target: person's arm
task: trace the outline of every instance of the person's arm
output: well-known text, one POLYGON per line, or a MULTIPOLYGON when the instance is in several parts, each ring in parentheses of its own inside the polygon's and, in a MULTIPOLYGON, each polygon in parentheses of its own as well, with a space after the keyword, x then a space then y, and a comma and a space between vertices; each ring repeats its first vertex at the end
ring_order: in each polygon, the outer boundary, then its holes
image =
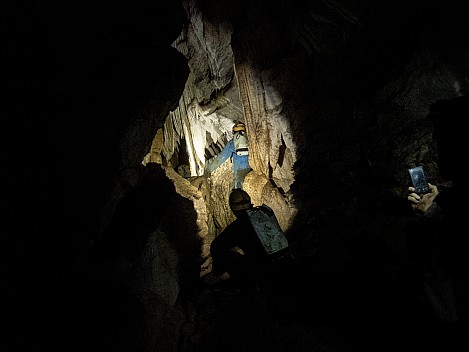
POLYGON ((225 146, 223 150, 216 156, 209 160, 207 162, 205 166, 205 173, 208 174, 212 172, 222 165, 232 154, 234 151, 234 147, 233 140, 230 140, 225 146))
POLYGON ((238 246, 237 239, 237 228, 235 223, 231 223, 212 241, 210 248, 210 254, 212 258, 212 272, 217 275, 221 275, 228 269, 230 265, 240 254, 232 249, 238 246))

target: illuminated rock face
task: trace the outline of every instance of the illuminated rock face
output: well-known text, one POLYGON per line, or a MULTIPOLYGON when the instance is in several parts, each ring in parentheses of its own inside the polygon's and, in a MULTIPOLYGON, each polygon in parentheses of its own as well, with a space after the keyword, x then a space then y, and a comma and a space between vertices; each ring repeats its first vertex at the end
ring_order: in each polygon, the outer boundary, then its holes
POLYGON ((416 5, 399 6, 395 1, 377 5, 372 1, 270 1, 191 0, 163 4, 137 0, 126 4, 54 7, 44 2, 19 9, 13 3, 5 45, 8 95, 5 110, 6 189, 7 247, 8 299, 15 311, 6 315, 13 325, 32 312, 36 338, 6 333, 30 350, 94 350, 224 351, 235 350, 258 351, 334 349, 344 336, 328 324, 337 320, 357 334, 357 351, 374 330, 361 337, 354 317, 369 317, 369 322, 389 320, 382 341, 394 340, 405 323, 391 314, 402 287, 392 280, 405 266, 408 255, 403 233, 409 220, 402 197, 408 184, 407 167, 424 164, 434 182, 440 181, 430 124, 426 119, 430 103, 468 93, 467 19, 452 17, 444 8, 425 3, 425 12, 416 5), (311 329, 270 319, 262 297, 254 294, 235 297, 201 291, 199 277, 210 271, 209 242, 234 219, 226 203, 232 182, 229 160, 207 179, 200 179, 206 160, 219 152, 230 138, 233 121, 244 120, 250 139, 250 162, 253 170, 247 177, 245 186, 255 205, 265 203, 274 210, 302 267, 310 301, 301 301, 315 326, 311 329), (43 316, 52 316, 51 329, 43 324, 43 316), (51 347, 50 330, 56 333, 51 347))

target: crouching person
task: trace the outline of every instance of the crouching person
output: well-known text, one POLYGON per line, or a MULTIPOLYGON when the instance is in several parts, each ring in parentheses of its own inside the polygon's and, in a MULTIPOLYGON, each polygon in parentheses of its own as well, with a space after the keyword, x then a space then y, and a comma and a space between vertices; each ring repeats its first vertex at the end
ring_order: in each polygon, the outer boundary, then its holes
POLYGON ((293 262, 288 241, 280 226, 273 210, 266 205, 254 207, 248 193, 241 189, 233 189, 229 198, 230 208, 237 218, 230 224, 212 241, 210 251, 212 258, 212 274, 222 279, 217 283, 222 282, 226 286, 235 289, 255 288, 262 293, 269 303, 276 307, 281 308, 278 301, 283 299, 285 294, 290 294, 292 289, 290 281, 293 262))

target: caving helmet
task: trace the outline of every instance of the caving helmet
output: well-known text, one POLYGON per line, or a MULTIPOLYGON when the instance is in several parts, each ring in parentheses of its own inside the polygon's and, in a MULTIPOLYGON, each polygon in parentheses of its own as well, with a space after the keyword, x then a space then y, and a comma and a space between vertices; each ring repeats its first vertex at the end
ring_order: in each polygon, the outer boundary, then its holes
POLYGON ((237 132, 242 131, 246 132, 246 128, 244 123, 240 121, 237 121, 234 125, 232 129, 233 134, 237 132))
POLYGON ((240 189, 233 189, 229 197, 229 205, 231 209, 233 212, 243 210, 250 209, 252 205, 251 203, 251 199, 248 193, 243 190, 239 188, 240 189))

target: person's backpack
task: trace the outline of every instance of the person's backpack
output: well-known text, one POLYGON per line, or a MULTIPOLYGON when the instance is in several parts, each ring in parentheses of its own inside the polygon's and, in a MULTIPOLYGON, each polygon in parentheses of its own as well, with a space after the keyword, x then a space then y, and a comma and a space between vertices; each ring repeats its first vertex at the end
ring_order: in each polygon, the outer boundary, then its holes
POLYGON ((284 234, 272 209, 264 204, 250 209, 246 210, 252 225, 264 248, 267 255, 275 253, 288 247, 288 241, 284 234))
POLYGON ((233 141, 236 153, 239 156, 243 156, 248 155, 248 140, 247 135, 245 131, 238 131, 240 132, 236 132, 233 136, 233 141))

